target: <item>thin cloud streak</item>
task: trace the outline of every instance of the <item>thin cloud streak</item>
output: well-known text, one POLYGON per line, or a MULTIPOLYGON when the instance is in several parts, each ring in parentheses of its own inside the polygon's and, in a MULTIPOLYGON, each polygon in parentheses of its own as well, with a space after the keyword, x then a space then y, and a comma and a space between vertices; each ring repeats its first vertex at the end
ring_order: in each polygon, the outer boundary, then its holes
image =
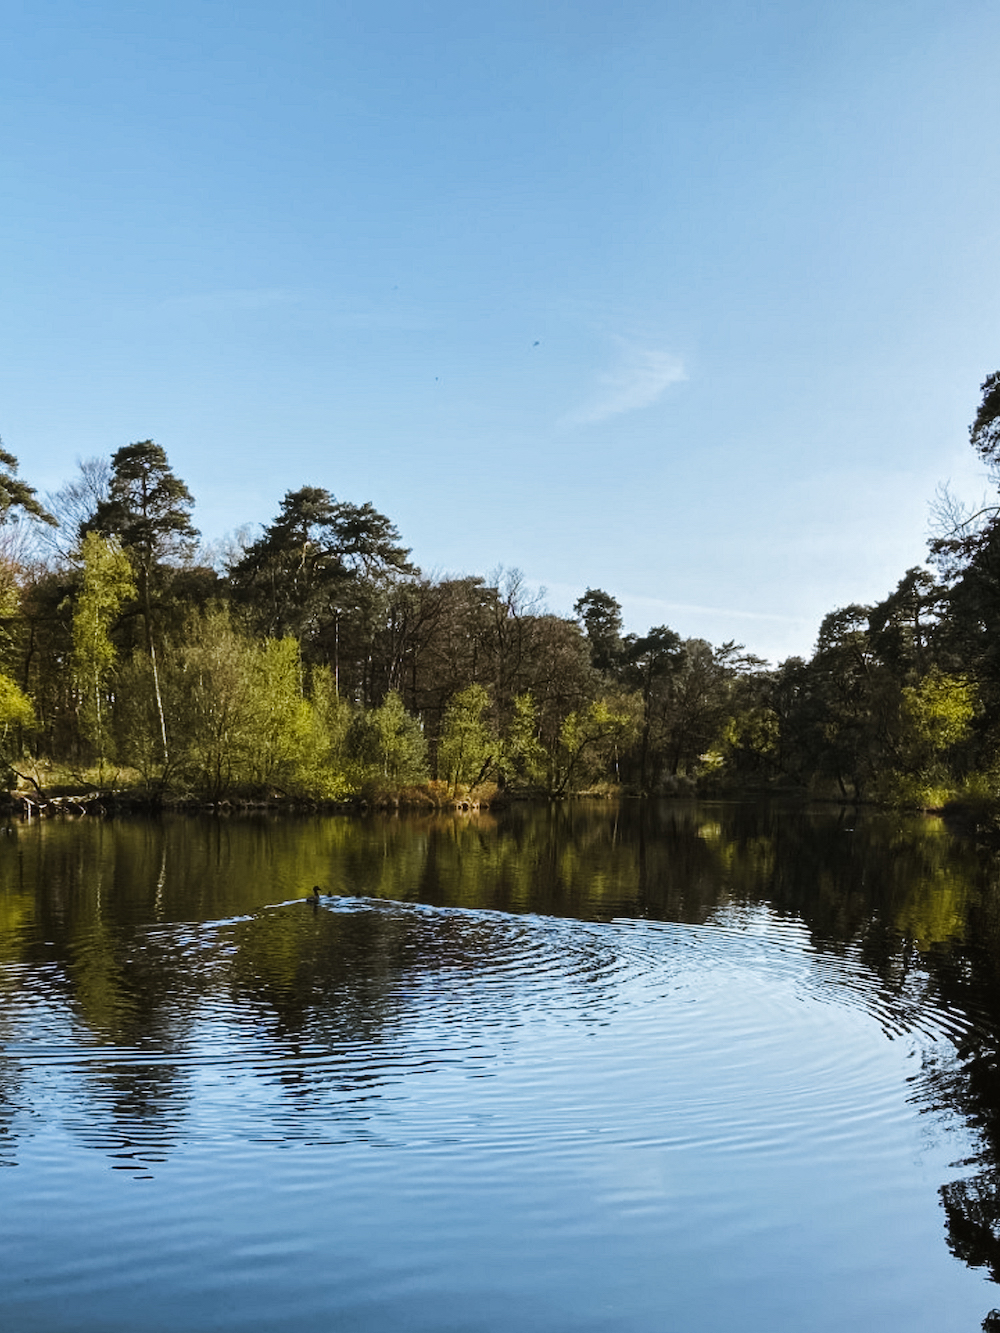
POLYGON ((619 339, 622 353, 617 369, 598 375, 598 390, 591 400, 565 418, 565 424, 581 425, 597 423, 619 415, 646 408, 657 402, 669 386, 688 379, 682 360, 672 353, 661 349, 637 347, 619 339))
POLYGON ((798 616, 779 613, 749 611, 738 609, 677 602, 664 601, 652 598, 628 596, 630 603, 659 609, 668 612, 692 613, 725 616, 729 618, 794 625, 802 625, 811 623, 809 616, 798 616))

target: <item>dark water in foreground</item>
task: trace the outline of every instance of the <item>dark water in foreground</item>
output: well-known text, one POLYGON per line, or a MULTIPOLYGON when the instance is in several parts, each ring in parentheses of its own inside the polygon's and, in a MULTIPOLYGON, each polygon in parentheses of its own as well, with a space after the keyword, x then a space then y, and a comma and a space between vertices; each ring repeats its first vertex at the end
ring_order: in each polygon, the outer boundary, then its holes
POLYGON ((629 1331, 974 1331, 1000 1299, 1000 1065, 1000 868, 992 855, 952 839, 935 820, 676 802, 652 807, 571 806, 465 819, 168 820, 19 826, 0 836, 0 1329, 24 1333, 209 1330, 629 1331), (302 897, 316 881, 346 896, 313 905, 302 897))

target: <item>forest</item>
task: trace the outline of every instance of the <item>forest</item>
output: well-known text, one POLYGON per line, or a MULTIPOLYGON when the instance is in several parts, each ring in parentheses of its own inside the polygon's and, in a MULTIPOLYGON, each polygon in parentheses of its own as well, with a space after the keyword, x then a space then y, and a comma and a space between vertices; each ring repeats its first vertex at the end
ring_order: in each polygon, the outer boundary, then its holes
MULTIPOLYGON (((355 504, 311 484, 285 493, 270 524, 256 533, 247 528, 214 549, 201 543, 193 521, 194 499, 160 445, 148 439, 80 464, 78 476, 42 503, 12 454, 0 448, 0 750, 6 787, 36 794, 129 792, 151 802, 303 801, 384 804, 486 803, 513 796, 786 792, 921 808, 958 803, 987 812, 1000 805, 1000 500, 970 512, 942 491, 926 566, 909 569, 882 602, 834 609, 822 620, 813 656, 770 665, 732 641, 717 646, 658 625, 642 635, 624 633, 620 604, 605 589, 582 589, 573 618, 551 614, 514 569, 481 576, 427 578, 413 562, 394 523, 368 503, 355 504)), ((1000 376, 988 376, 970 433, 972 445, 1000 485, 1000 376)))

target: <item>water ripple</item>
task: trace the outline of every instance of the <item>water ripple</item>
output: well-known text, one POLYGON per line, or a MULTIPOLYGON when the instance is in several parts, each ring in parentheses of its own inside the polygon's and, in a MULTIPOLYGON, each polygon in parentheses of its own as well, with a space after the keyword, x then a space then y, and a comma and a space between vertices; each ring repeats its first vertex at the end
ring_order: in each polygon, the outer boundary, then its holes
MULTIPOLYGON (((878 1036, 904 1040, 904 1056, 968 1032, 968 1019, 934 1004, 916 974, 893 991, 866 966, 857 949, 821 950, 801 921, 765 910, 731 912, 701 926, 622 918, 606 923, 344 896, 315 905, 280 902, 257 913, 198 924, 156 925, 137 933, 120 958, 122 994, 102 1010, 132 1041, 90 1027, 80 999, 68 1006, 66 978, 56 966, 6 966, 0 980, 10 1002, 3 1019, 3 1062, 33 1106, 64 1102, 63 1123, 78 1142, 112 1156, 120 1168, 139 1170, 164 1159, 177 1145, 230 1132, 254 1142, 358 1138, 383 1145, 487 1136, 499 1152, 542 1147, 564 1155, 610 1127, 619 1143, 724 1153, 777 1153, 809 1123, 828 1147, 859 1121, 899 1114, 896 1083, 880 1074, 878 1036), (153 962, 176 979, 173 991, 152 1004, 134 973, 153 962), (468 1117, 473 1101, 488 1113, 482 1122, 468 1117), (552 1089, 566 1092, 553 1115, 552 1089), (309 973, 296 960, 309 946, 309 973), (288 931, 300 952, 287 954, 288 931)), ((86 944, 79 941, 73 967, 89 967, 86 944)))

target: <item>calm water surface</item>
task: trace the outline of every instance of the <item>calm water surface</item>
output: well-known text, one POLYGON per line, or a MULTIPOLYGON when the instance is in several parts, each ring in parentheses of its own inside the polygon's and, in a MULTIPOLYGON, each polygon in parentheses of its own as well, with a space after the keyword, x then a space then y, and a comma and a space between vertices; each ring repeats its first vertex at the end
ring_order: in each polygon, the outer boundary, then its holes
POLYGON ((468 818, 177 819, 17 825, 0 836, 0 1328, 26 1333, 206 1330, 634 1331, 977 1330, 1000 1301, 1000 997, 1000 870, 995 855, 954 839, 934 820, 742 805, 669 803, 652 807, 563 806, 468 818), (314 882, 338 894, 315 904, 304 898, 314 882))

